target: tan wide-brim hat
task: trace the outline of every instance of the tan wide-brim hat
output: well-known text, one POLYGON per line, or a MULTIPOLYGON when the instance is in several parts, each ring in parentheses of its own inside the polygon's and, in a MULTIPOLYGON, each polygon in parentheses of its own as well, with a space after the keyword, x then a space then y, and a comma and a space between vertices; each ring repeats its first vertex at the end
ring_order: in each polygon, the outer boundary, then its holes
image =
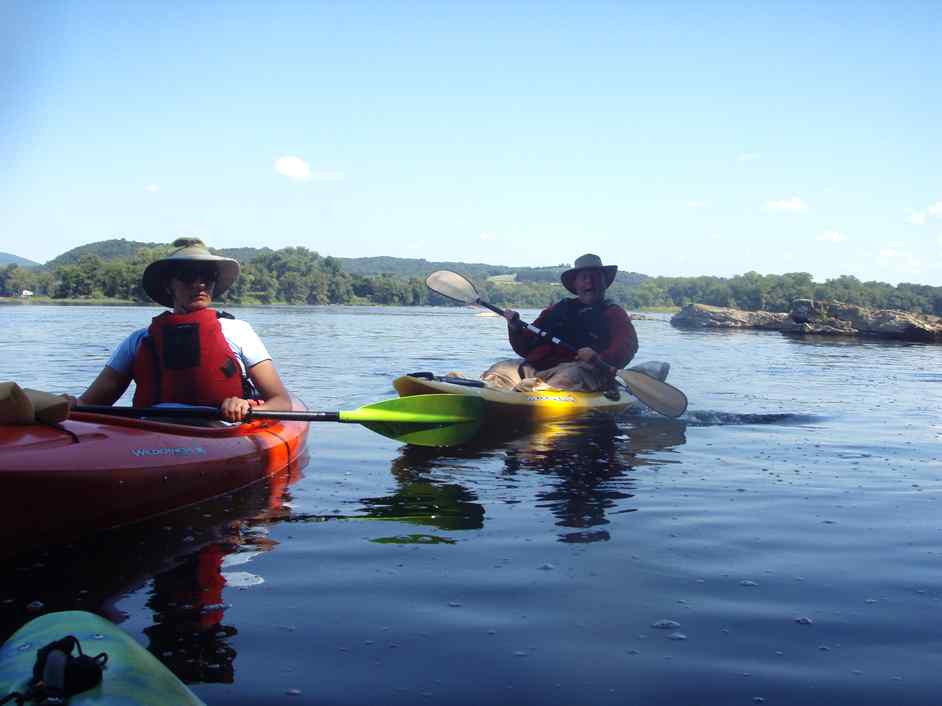
POLYGON ((579 271, 587 269, 599 269, 603 270, 606 282, 606 288, 612 284, 615 278, 617 271, 617 265, 603 265, 601 258, 594 254, 585 254, 577 258, 572 268, 563 272, 560 276, 561 281, 567 290, 576 295, 577 293, 573 285, 573 280, 579 271))
POLYGON ((170 308, 174 307, 173 296, 166 290, 166 285, 172 275, 174 268, 182 264, 196 261, 210 263, 215 267, 217 274, 213 296, 217 297, 223 294, 238 278, 240 271, 240 266, 237 260, 212 254, 201 240, 196 238, 179 238, 172 243, 176 249, 166 257, 155 261, 146 267, 142 279, 142 287, 153 300, 170 308))

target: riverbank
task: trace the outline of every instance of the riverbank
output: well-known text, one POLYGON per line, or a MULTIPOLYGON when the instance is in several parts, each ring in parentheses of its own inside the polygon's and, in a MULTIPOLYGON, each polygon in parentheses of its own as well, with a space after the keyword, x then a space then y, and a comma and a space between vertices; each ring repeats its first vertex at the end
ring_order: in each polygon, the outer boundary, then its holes
MULTIPOLYGON (((103 298, 75 299, 61 299, 38 296, 30 297, 0 297, 0 305, 86 306, 152 306, 151 302, 138 302, 130 300, 103 298)), ((308 304, 294 304, 286 302, 272 302, 268 303, 252 302, 233 303, 229 302, 216 302, 218 308, 259 307, 276 306, 280 307, 293 306, 317 306, 308 304)), ((642 309, 629 309, 633 317, 637 314, 674 314, 680 311, 680 307, 672 306, 661 306, 642 309)), ((335 306, 382 306, 397 307, 402 305, 381 304, 361 299, 356 301, 346 302, 335 306)), ((415 305, 418 306, 433 306, 427 304, 415 305)))
POLYGON ((35 296, 29 297, 0 297, 0 305, 45 305, 80 306, 127 306, 140 305, 140 303, 129 300, 103 298, 99 299, 95 298, 83 299, 54 299, 49 297, 35 296))

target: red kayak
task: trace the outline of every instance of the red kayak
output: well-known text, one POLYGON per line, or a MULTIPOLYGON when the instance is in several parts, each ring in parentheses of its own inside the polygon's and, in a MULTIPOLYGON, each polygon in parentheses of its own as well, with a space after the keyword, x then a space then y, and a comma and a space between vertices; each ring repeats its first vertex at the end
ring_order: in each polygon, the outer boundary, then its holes
MULTIPOLYGON (((225 427, 196 426, 87 413, 73 413, 63 422, 52 425, 0 425, 0 482, 7 505, 0 528, 0 555, 9 556, 33 546, 136 522, 235 490, 282 471, 304 453, 309 424, 305 422, 261 420, 225 427)), ((304 410, 299 401, 294 400, 294 410, 304 410)))

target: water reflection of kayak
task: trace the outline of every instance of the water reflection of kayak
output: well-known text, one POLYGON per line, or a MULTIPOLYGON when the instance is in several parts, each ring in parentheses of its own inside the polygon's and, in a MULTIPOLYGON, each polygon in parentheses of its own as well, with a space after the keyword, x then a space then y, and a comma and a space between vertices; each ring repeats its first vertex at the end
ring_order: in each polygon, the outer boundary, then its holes
POLYGON ((8 505, 0 533, 0 556, 11 555, 27 548, 135 522, 236 490, 281 471, 304 453, 308 424, 304 422, 257 421, 236 426, 211 427, 175 424, 78 412, 59 424, 0 425, 0 479, 8 496, 18 500, 8 505))
POLYGON ((0 698, 14 691, 26 694, 39 648, 70 635, 76 637, 83 652, 93 657, 103 651, 107 656, 107 662, 101 682, 89 690, 71 696, 68 700, 69 706, 81 706, 85 704, 141 706, 172 704, 183 706, 196 706, 204 703, 154 656, 123 631, 99 616, 83 611, 66 611, 47 614, 32 620, 17 631, 0 649, 0 698))
POLYGON ((265 583, 253 564, 254 557, 277 548, 278 541, 269 534, 269 527, 290 516, 290 485, 300 479, 306 455, 299 462, 270 478, 235 492, 140 523, 88 537, 67 545, 57 545, 26 553, 0 565, 0 572, 5 578, 0 595, 4 608, 0 615, 0 643, 40 611, 90 610, 118 625, 129 618, 125 603, 130 595, 146 596, 147 609, 153 612, 153 624, 143 627, 147 648, 188 685, 198 682, 229 683, 234 682, 236 651, 230 640, 237 630, 226 610, 234 590, 265 583))

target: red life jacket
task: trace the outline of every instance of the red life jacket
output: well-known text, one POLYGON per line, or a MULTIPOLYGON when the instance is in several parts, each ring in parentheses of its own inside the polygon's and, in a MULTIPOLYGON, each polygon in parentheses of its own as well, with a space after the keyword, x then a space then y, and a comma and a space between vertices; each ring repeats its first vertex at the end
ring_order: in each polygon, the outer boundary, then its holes
POLYGON ((146 336, 142 340, 132 366, 132 376, 136 384, 133 407, 146 407, 165 402, 217 406, 227 397, 247 397, 238 359, 223 336, 216 310, 204 309, 199 311, 183 314, 165 312, 153 319, 146 336))

